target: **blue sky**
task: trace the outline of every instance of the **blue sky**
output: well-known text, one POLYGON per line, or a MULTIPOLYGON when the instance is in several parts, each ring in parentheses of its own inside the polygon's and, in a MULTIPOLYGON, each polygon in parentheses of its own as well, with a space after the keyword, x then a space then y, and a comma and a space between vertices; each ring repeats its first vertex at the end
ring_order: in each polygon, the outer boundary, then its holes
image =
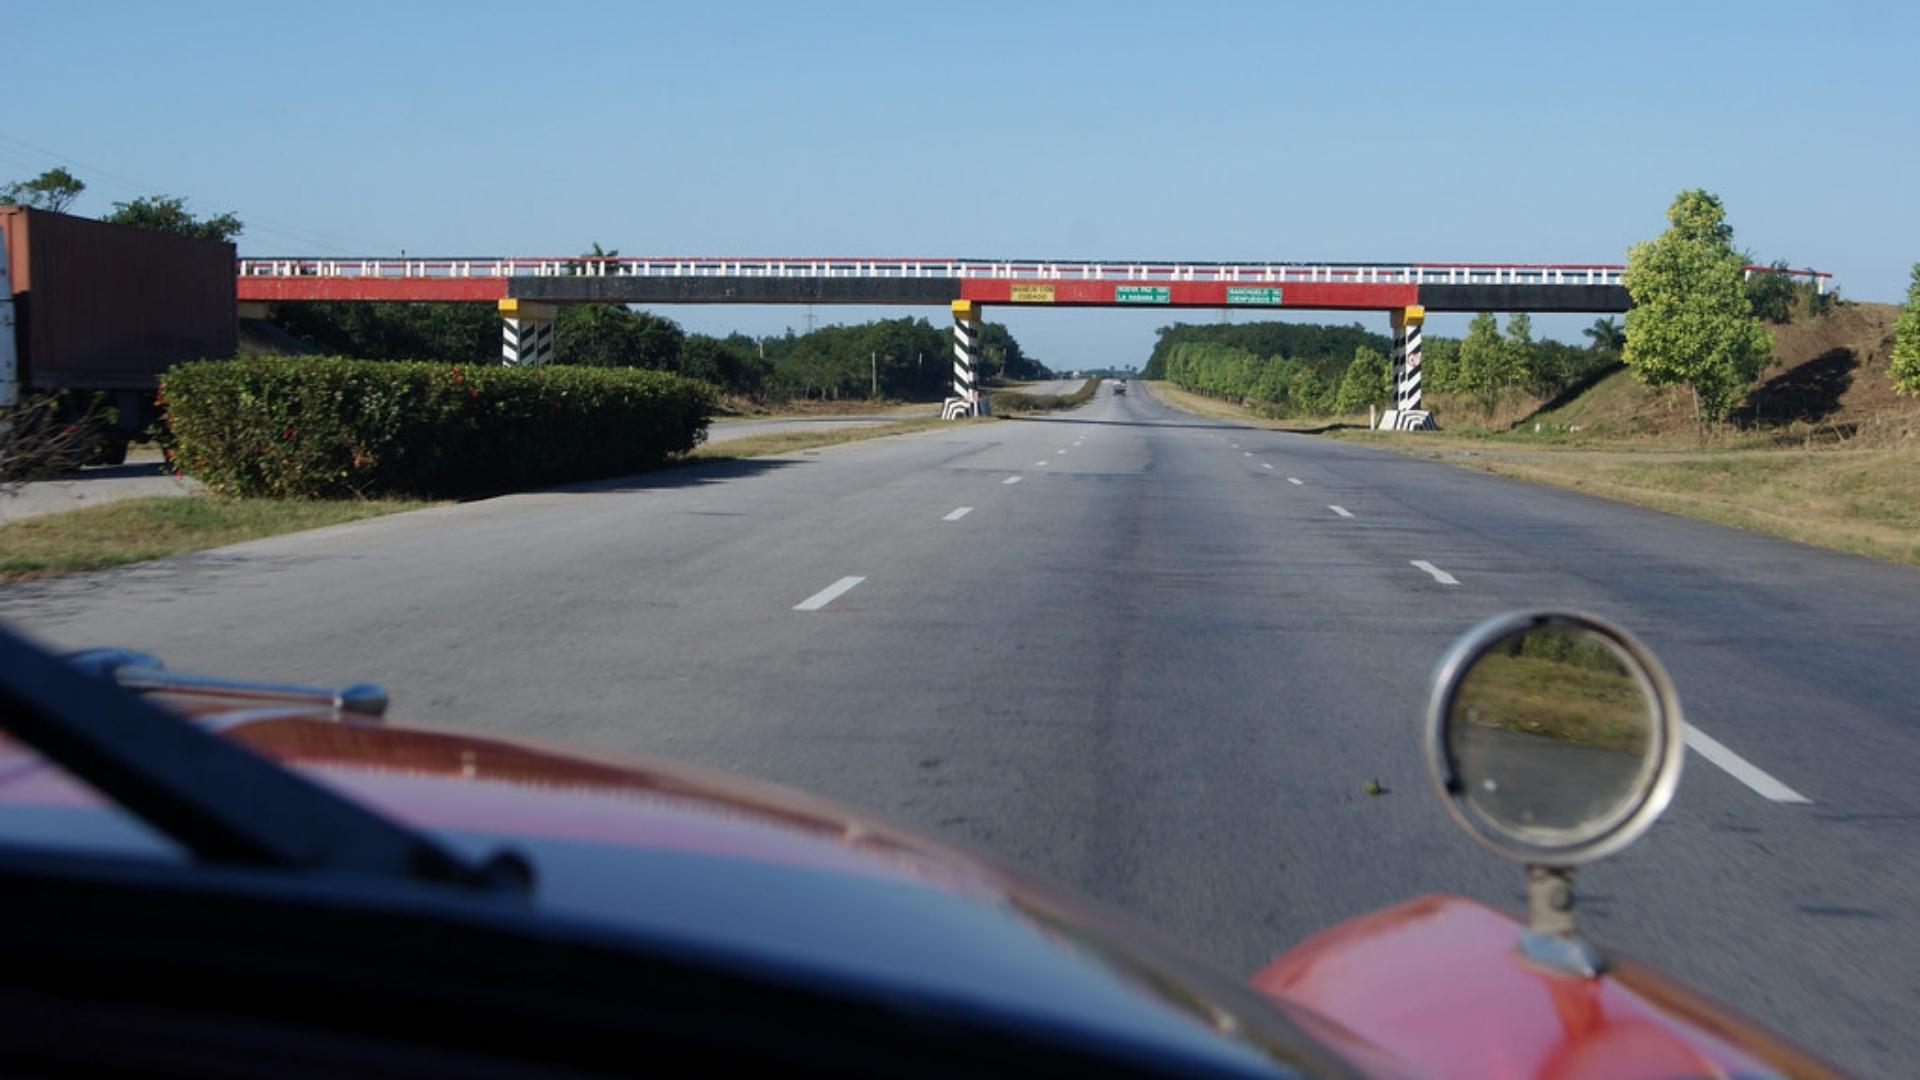
MULTIPOLYGON (((1740 246, 1835 272, 1848 297, 1897 301, 1920 250, 1920 83, 1912 67, 1920 10, 1914 3, 1297 4, 1291 3, 385 3, 255 3, 7 3, 0 178, 19 179, 65 163, 91 185, 78 213, 153 191, 184 195, 202 212, 234 210, 247 224, 242 253, 568 254, 597 242, 626 254, 851 255, 1329 260, 1621 261, 1627 244, 1658 232, 1674 192, 1700 185, 1724 197, 1740 246)), ((1030 350, 1056 367, 1139 363, 1166 312, 998 312, 1030 350)), ((769 332, 803 323, 803 308, 666 309, 691 330, 769 332)), ((1537 319, 1537 328, 1569 339, 1591 318, 1537 319)), ((895 312, 819 308, 820 323, 895 312)))

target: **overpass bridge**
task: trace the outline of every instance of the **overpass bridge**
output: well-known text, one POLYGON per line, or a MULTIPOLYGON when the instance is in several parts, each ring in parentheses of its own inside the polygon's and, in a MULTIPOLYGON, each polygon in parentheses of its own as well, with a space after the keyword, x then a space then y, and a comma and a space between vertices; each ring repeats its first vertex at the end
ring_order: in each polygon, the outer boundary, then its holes
MULTIPOLYGON (((1420 338, 1425 312, 1619 313, 1631 306, 1619 264, 1199 262, 1154 260, 1004 260, 953 258, 797 258, 621 257, 528 258, 485 256, 422 258, 243 258, 236 263, 236 287, 243 314, 272 302, 368 301, 494 303, 503 317, 503 361, 539 364, 553 359, 553 318, 562 303, 945 305, 955 319, 955 393, 947 402, 947 415, 974 415, 985 408, 972 374, 982 306, 1382 311, 1393 325, 1395 406, 1384 423, 1427 425, 1431 418, 1420 410, 1420 338)), ((1830 275, 1810 270, 1786 271, 1824 289, 1830 275)), ((1747 274, 1777 272, 1767 267, 1748 267, 1747 274)))

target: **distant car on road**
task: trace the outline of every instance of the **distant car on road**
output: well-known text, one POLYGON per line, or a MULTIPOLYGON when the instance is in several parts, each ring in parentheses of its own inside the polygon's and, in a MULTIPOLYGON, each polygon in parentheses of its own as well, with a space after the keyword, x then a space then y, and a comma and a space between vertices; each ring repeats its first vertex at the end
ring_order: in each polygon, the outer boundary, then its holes
POLYGON ((1114 385, 1114 393, 1117 395, 1124 395, 1127 391, 1127 382, 1123 379, 1118 379, 1114 385))

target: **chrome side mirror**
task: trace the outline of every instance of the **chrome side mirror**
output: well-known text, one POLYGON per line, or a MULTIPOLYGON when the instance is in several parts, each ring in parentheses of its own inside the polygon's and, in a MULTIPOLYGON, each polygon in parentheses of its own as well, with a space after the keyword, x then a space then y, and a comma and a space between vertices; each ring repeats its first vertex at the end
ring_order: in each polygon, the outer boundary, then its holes
POLYGON ((1449 813, 1475 840, 1528 867, 1531 928, 1520 944, 1523 955, 1553 970, 1588 976, 1600 970, 1599 952, 1573 932, 1573 868, 1620 850, 1647 830, 1671 801, 1684 760, 1684 727, 1679 703, 1668 678, 1651 653, 1627 632, 1592 616, 1555 612, 1523 612, 1494 618, 1467 633, 1449 652, 1436 672, 1424 728, 1427 769, 1449 813))

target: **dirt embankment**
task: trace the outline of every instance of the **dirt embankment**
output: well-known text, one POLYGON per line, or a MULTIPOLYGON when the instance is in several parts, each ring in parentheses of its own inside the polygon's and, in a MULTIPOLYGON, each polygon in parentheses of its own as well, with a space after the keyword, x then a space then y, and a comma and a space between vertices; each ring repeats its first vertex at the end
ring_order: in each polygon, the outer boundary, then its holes
MULTIPOLYGON (((1893 446, 1909 444, 1920 431, 1920 398, 1897 395, 1887 371, 1897 305, 1848 301, 1820 316, 1801 315, 1788 324, 1768 327, 1775 340, 1775 359, 1722 429, 1709 435, 1709 446, 1893 446)), ((1648 389, 1623 367, 1529 412, 1522 403, 1509 403, 1513 433, 1523 437, 1539 435, 1558 442, 1586 445, 1673 446, 1699 442, 1690 397, 1683 388, 1648 389)), ((1471 409, 1461 419, 1471 425, 1471 409)))

